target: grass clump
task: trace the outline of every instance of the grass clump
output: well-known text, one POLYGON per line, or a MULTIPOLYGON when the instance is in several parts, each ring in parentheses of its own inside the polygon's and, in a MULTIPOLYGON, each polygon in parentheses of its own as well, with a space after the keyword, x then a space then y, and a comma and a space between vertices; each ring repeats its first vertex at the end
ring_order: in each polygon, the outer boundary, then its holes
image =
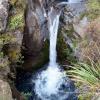
POLYGON ((68 74, 73 80, 83 82, 81 83, 87 84, 90 88, 95 90, 99 88, 100 90, 100 62, 96 63, 94 61, 90 60, 90 64, 81 63, 75 64, 73 65, 75 66, 71 66, 71 70, 68 71, 68 74))

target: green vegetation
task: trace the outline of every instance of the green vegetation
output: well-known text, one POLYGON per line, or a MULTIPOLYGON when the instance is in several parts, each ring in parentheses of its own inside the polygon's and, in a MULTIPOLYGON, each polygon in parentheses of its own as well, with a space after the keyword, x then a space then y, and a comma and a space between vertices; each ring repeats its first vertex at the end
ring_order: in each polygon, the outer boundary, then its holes
POLYGON ((65 41, 63 35, 62 37, 62 33, 58 35, 57 44, 57 49, 58 55, 57 53, 58 58, 61 63, 73 63, 77 62, 77 61, 74 56, 72 48, 69 47, 69 45, 67 45, 65 41))
POLYGON ((10 19, 8 26, 10 30, 14 30, 19 28, 23 28, 24 24, 24 18, 23 13, 21 13, 14 16, 11 16, 10 19))
POLYGON ((94 20, 96 18, 100 16, 100 1, 98 0, 88 0, 86 5, 87 11, 86 12, 81 14, 81 19, 85 16, 87 16, 90 20, 94 20))
POLYGON ((32 93, 28 93, 30 92, 26 93, 22 92, 22 94, 25 98, 25 100, 29 100, 29 97, 32 96, 32 93))
POLYGON ((86 94, 82 94, 78 96, 78 100, 91 100, 94 94, 92 93, 88 93, 86 94))
POLYGON ((71 78, 77 81, 81 81, 81 82, 89 85, 91 89, 92 88, 96 89, 100 88, 100 63, 96 63, 90 60, 91 65, 83 63, 74 64, 74 66, 71 66, 71 70, 68 71, 69 76, 73 77, 71 78))
POLYGON ((0 37, 0 68, 4 68, 8 66, 9 64, 9 62, 7 56, 5 56, 5 55, 2 49, 3 49, 4 45, 5 45, 15 40, 16 39, 12 38, 13 36, 9 34, 1 34, 0 37))

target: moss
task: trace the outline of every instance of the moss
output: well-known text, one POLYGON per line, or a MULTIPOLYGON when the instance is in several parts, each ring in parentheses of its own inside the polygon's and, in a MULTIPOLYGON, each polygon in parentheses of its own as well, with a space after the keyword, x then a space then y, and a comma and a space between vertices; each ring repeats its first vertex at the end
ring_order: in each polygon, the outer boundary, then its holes
POLYGON ((69 61, 69 63, 76 62, 76 60, 74 56, 73 57, 73 52, 71 48, 66 44, 63 36, 61 35, 63 34, 59 34, 58 37, 57 42, 57 46, 58 58, 61 63, 66 62, 67 60, 67 64, 69 61))
POLYGON ((78 100, 91 100, 93 96, 93 93, 88 93, 86 94, 81 94, 78 96, 78 100))
POLYGON ((24 20, 24 14, 26 7, 26 1, 24 0, 10 0, 11 7, 10 8, 9 16, 8 25, 7 24, 8 28, 7 26, 8 31, 11 31, 17 29, 21 29, 19 30, 23 31, 25 23, 24 20))
POLYGON ((88 87, 88 85, 85 85, 81 82, 77 81, 76 83, 75 81, 75 87, 79 90, 78 99, 79 100, 91 100, 94 94, 93 90, 89 89, 91 88, 87 89, 83 89, 88 87))
POLYGON ((9 0, 10 4, 13 5, 19 0, 9 0))
POLYGON ((93 20, 100 16, 100 4, 99 0, 88 0, 87 5, 86 3, 87 11, 83 13, 80 15, 80 19, 81 19, 85 16, 86 16, 91 20, 93 20))
POLYGON ((19 58, 21 54, 20 53, 20 48, 19 48, 15 45, 11 47, 8 49, 8 56, 11 62, 18 62, 19 58), (17 47, 17 48, 16 49, 16 47, 17 47))
POLYGON ((23 12, 16 15, 10 17, 8 26, 9 30, 14 30, 20 28, 22 30, 23 30, 24 24, 24 14, 23 13, 23 12))
POLYGON ((10 5, 12 5, 14 7, 18 7, 22 9, 24 9, 26 6, 26 1, 24 0, 9 0, 10 5))

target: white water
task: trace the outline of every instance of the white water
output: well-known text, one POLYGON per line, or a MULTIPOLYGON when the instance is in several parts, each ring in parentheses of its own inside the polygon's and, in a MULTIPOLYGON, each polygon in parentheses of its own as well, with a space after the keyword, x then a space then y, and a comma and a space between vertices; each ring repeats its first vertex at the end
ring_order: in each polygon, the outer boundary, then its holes
POLYGON ((48 24, 50 35, 50 59, 49 66, 47 66, 47 69, 41 72, 39 76, 38 74, 38 78, 35 82, 35 91, 38 97, 42 99, 40 100, 53 100, 55 99, 51 96, 54 95, 57 97, 55 98, 59 97, 59 100, 64 100, 61 98, 63 98, 66 96, 62 97, 58 95, 60 91, 59 92, 60 87, 64 81, 65 76, 64 71, 63 73, 56 62, 56 55, 57 57, 56 48, 57 37, 59 22, 60 12, 58 15, 56 12, 52 7, 51 10, 48 15, 48 24), (51 99, 52 98, 54 99, 51 99))
POLYGON ((84 0, 69 0, 68 4, 69 3, 79 3, 84 0))
POLYGON ((49 55, 50 58, 49 57, 50 60, 50 66, 52 66, 56 65, 56 55, 57 57, 56 48, 57 36, 58 30, 59 20, 60 14, 56 14, 55 10, 54 12, 52 7, 51 10, 49 14, 48 20, 48 24, 50 35, 50 52, 49 50, 50 54, 50 57, 49 55))
POLYGON ((61 71, 60 67, 56 62, 56 55, 57 57, 56 48, 57 37, 59 22, 60 12, 57 11, 52 8, 54 7, 52 7, 48 15, 48 24, 50 39, 50 50, 49 48, 50 55, 49 53, 50 58, 49 58, 50 60, 49 65, 48 65, 46 70, 44 70, 40 73, 38 75, 36 80, 35 81, 35 86, 34 90, 38 98, 42 100, 66 100, 67 96, 68 98, 68 93, 67 93, 68 91, 65 92, 63 88, 60 86, 65 85, 66 85, 67 82, 69 80, 67 79, 65 73, 62 71, 61 71), (67 80, 66 82, 66 78, 67 80))

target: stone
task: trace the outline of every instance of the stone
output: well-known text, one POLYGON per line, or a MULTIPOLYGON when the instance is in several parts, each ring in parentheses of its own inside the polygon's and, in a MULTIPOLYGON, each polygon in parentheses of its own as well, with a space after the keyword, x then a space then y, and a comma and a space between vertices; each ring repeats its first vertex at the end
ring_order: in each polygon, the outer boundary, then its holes
POLYGON ((8 15, 8 11, 9 7, 8 0, 0 0, 0 32, 5 31, 7 23, 8 15))
POLYGON ((12 95, 12 93, 9 85, 8 82, 4 81, 5 80, 0 79, 0 100, 13 100, 12 95))

